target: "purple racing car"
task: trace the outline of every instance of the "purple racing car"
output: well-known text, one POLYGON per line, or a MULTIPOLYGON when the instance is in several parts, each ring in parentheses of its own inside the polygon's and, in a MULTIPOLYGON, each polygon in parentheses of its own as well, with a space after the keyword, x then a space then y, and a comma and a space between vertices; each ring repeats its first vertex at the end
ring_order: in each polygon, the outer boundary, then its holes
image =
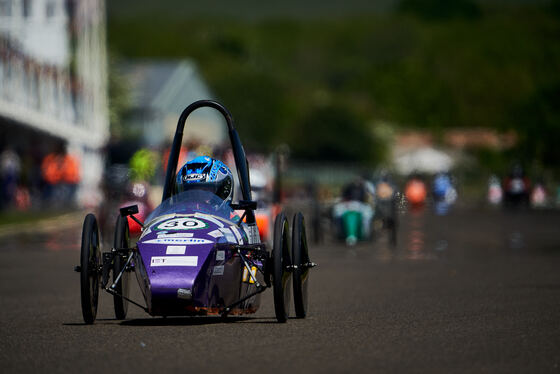
POLYGON ((292 289, 296 317, 305 318, 307 311, 307 287, 310 268, 316 265, 309 260, 303 214, 294 214, 291 233, 285 213, 279 213, 275 220, 273 246, 271 251, 261 242, 254 212, 258 203, 252 200, 248 163, 231 115, 225 107, 214 101, 202 100, 189 105, 180 116, 169 159, 161 204, 142 223, 134 216, 138 211, 137 206, 121 208, 116 224, 113 248, 101 254, 97 220, 93 214, 87 214, 83 226, 80 265, 74 269, 80 273, 82 313, 85 323, 90 324, 96 320, 99 291, 101 289, 113 295, 116 319, 125 319, 129 303, 139 306, 152 316, 237 315, 257 312, 260 304, 260 294, 268 288, 273 288, 275 314, 278 322, 286 322, 289 314, 292 289), (230 204, 206 189, 193 189, 176 193, 175 178, 186 118, 195 110, 202 107, 215 108, 225 117, 235 161, 242 197, 238 202, 230 204), (128 298, 131 273, 135 274, 144 298, 144 304, 128 298), (142 226, 142 233, 136 244, 130 243, 128 216, 142 226))

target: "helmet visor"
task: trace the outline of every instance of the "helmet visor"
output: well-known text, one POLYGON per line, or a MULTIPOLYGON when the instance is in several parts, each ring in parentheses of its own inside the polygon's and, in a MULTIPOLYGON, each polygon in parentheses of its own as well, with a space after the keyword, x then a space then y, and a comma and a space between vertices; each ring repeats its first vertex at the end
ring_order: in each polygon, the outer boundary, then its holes
POLYGON ((220 198, 220 199, 225 200, 230 196, 231 190, 231 178, 227 178, 219 182, 197 182, 183 183, 178 186, 178 191, 180 192, 198 190, 207 191, 212 193, 220 198))

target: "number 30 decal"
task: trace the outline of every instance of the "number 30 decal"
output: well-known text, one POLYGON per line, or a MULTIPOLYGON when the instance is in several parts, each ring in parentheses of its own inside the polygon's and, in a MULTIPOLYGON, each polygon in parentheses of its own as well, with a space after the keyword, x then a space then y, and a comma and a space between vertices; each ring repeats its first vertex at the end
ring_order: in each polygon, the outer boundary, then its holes
POLYGON ((207 223, 198 219, 194 218, 176 218, 164 222, 160 224, 156 227, 156 230, 180 230, 199 229, 203 229, 208 227, 207 223))

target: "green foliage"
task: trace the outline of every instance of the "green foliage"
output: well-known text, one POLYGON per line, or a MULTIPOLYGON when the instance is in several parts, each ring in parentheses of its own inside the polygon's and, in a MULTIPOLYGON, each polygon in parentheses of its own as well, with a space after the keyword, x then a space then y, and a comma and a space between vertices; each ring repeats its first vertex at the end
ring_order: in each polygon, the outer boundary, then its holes
POLYGON ((146 148, 142 148, 134 153, 134 154, 130 160, 129 165, 131 173, 131 180, 136 181, 141 181, 150 182, 155 175, 157 164, 158 166, 159 161, 157 153, 146 148))
POLYGON ((241 71, 228 79, 224 79, 219 86, 220 97, 228 97, 227 103, 234 113, 236 126, 238 130, 247 140, 246 144, 254 150, 267 151, 280 137, 283 126, 282 121, 282 116, 273 114, 284 113, 282 106, 285 99, 281 96, 284 91, 282 83, 273 76, 266 74, 254 74, 248 71, 241 71))
POLYGON ((484 175, 493 173, 498 174, 502 173, 507 170, 509 170, 510 164, 510 160, 507 159, 510 157, 504 157, 504 154, 498 150, 484 149, 479 148, 471 150, 470 152, 479 162, 481 166, 476 168, 476 171, 484 175))
POLYGON ((558 16, 560 16, 560 0, 553 0, 550 5, 550 8, 552 12, 558 16))
POLYGON ((109 53, 108 74, 108 88, 109 110, 109 119, 112 135, 118 138, 124 136, 127 132, 123 125, 123 117, 129 107, 130 101, 129 93, 127 83, 123 76, 119 73, 118 68, 119 59, 114 51, 109 53))
POLYGON ((357 160, 371 160, 375 144, 370 133, 363 125, 363 121, 346 108, 338 106, 329 106, 322 108, 317 108, 302 122, 298 132, 294 131, 291 144, 296 155, 311 160, 349 162, 357 160))
POLYGON ((560 111, 558 108, 560 101, 560 81, 552 82, 547 86, 543 87, 538 91, 523 105, 513 114, 517 116, 511 120, 515 121, 521 125, 517 128, 522 140, 517 150, 518 154, 522 155, 526 159, 535 159, 540 161, 546 165, 556 165, 560 159, 560 147, 557 146, 560 139, 560 111))
POLYGON ((470 0, 402 0, 399 4, 398 8, 401 12, 413 14, 429 20, 438 20, 452 18, 462 18, 473 19, 481 16, 481 9, 474 1, 470 0))
POLYGON ((513 3, 433 0, 403 0, 395 13, 357 15, 325 18, 306 16, 277 18, 265 17, 226 18, 222 16, 165 17, 161 14, 148 18, 109 18, 109 40, 112 47, 127 57, 194 58, 217 97, 234 113, 237 125, 250 148, 270 149, 284 142, 294 144, 295 156, 315 158, 324 156, 369 163, 382 159, 380 141, 372 133, 371 124, 376 121, 439 132, 448 127, 485 127, 518 131, 523 142, 518 149, 528 159, 536 158, 553 165, 559 158, 551 136, 557 136, 558 118, 560 111, 556 94, 560 61, 560 20, 557 0, 552 4, 513 3))

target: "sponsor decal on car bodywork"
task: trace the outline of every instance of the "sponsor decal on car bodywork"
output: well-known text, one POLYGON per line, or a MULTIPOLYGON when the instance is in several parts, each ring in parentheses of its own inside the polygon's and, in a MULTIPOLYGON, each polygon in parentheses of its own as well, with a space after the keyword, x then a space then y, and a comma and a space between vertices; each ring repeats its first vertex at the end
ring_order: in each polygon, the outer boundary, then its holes
POLYGON ((157 238, 144 241, 143 243, 150 244, 159 244, 168 245, 177 244, 194 245, 209 244, 214 243, 208 239, 194 238, 173 238, 175 237, 167 238, 157 238))
POLYGON ((237 226, 230 226, 231 231, 233 232, 237 240, 238 244, 243 244, 243 239, 241 234, 237 226))
POLYGON ((155 226, 155 230, 185 230, 204 229, 208 227, 208 224, 204 221, 200 219, 189 217, 182 217, 170 219, 160 223, 155 226))
POLYGON ((173 245, 169 245, 166 249, 166 254, 183 255, 184 255, 186 250, 186 246, 185 245, 177 246, 173 245))
MULTIPOLYGON (((197 213, 194 216, 194 217, 203 219, 203 220, 211 222, 215 224, 219 227, 224 227, 224 223, 222 221, 223 219, 219 217, 207 214, 197 213)), ((228 223, 230 222, 225 221, 228 223)))
POLYGON ((198 265, 198 256, 152 256, 150 266, 152 267, 175 266, 179 266, 194 267, 198 265))
POLYGON ((223 232, 218 229, 213 231, 212 231, 207 234, 210 236, 216 238, 222 237, 224 236, 223 232))
POLYGON ((237 240, 235 236, 229 228, 220 228, 219 230, 223 233, 227 242, 232 243, 237 243, 237 240))
POLYGON ((244 226, 244 230, 246 235, 247 235, 249 244, 256 244, 261 242, 260 240, 260 236, 258 228, 255 224, 254 226, 244 226))
POLYGON ((212 275, 214 276, 219 275, 223 275, 224 273, 224 266, 222 265, 217 265, 219 266, 214 266, 212 275))
POLYGON ((218 250, 216 253, 216 261, 221 261, 225 260, 225 251, 221 250, 218 250))
POLYGON ((158 238, 192 238, 194 234, 192 233, 188 233, 184 232, 174 233, 160 232, 157 234, 158 238))

